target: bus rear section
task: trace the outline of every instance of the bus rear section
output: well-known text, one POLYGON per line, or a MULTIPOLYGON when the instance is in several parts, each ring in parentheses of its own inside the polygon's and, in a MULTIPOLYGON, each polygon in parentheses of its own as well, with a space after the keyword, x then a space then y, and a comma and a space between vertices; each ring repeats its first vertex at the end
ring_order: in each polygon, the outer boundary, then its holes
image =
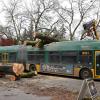
POLYGON ((96 51, 96 52, 91 50, 91 51, 90 50, 86 51, 74 51, 54 52, 54 53, 52 56, 50 52, 46 53, 45 52, 46 60, 47 63, 36 64, 36 68, 38 72, 45 73, 54 74, 68 76, 72 76, 79 77, 85 79, 83 78, 93 77, 94 79, 99 78, 100 78, 100 51, 96 51))

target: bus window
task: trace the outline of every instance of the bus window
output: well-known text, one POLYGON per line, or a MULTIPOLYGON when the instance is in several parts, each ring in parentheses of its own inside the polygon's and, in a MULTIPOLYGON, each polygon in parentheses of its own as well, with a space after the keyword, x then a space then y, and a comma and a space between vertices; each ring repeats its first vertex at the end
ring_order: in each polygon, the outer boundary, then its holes
POLYGON ((45 56, 44 52, 40 51, 41 52, 36 52, 35 60, 39 63, 43 63, 45 60, 45 56))
POLYGON ((60 52, 52 51, 54 52, 49 52, 49 63, 60 63, 61 62, 60 59, 60 52))
POLYGON ((16 62, 16 58, 17 58, 16 52, 10 52, 9 55, 9 62, 16 62))
POLYGON ((34 59, 35 53, 36 52, 30 51, 28 53, 28 61, 34 61, 35 57, 34 59))
POLYGON ((92 64, 92 52, 90 51, 83 51, 79 52, 79 59, 80 63, 85 64, 92 64))
POLYGON ((62 63, 68 64, 72 64, 77 62, 77 52, 62 52, 62 58, 61 56, 62 60, 62 63))
POLYGON ((38 52, 33 51, 29 51, 28 54, 28 62, 41 63, 45 62, 44 61, 44 52, 40 52, 36 51, 38 52))

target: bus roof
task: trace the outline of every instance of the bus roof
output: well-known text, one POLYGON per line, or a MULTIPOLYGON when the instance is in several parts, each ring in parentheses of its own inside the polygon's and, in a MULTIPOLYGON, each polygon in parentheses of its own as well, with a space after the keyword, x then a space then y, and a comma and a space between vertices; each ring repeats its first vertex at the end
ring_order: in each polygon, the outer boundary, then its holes
POLYGON ((67 41, 57 42, 49 44, 44 47, 45 49, 45 51, 69 51, 73 50, 71 51, 84 50, 100 50, 100 41, 98 40, 83 40, 79 41, 67 41))
MULTIPOLYGON (((30 46, 18 45, 13 45, 11 46, 0 46, 0 52, 17 52, 19 50, 34 51, 38 51, 41 50, 41 48, 34 47, 30 46)), ((44 49, 42 49, 42 50, 43 50, 44 49)))
POLYGON ((7 52, 13 51, 17 51, 19 47, 19 45, 14 45, 10 46, 0 46, 0 52, 4 52, 9 51, 7 52))
POLYGON ((8 46, 0 46, 0 52, 15 52, 19 50, 23 49, 27 51, 72 51, 87 50, 100 50, 100 41, 98 40, 86 40, 88 41, 84 40, 80 40, 82 41, 68 41, 54 42, 46 45, 42 48, 40 48, 29 46, 18 45, 8 46))

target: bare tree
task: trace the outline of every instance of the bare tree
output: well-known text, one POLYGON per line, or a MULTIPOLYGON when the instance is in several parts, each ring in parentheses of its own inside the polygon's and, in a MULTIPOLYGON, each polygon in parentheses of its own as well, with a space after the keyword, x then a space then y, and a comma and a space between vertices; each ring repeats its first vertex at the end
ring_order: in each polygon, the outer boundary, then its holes
POLYGON ((27 9, 27 13, 26 17, 28 17, 28 20, 29 18, 31 24, 29 25, 31 29, 31 33, 36 32, 38 32, 44 30, 49 31, 47 30, 51 31, 55 24, 58 23, 58 19, 57 18, 54 22, 53 19, 54 21, 53 15, 54 17, 53 10, 54 8, 56 3, 54 1, 56 0, 32 0, 31 4, 30 8, 31 6, 30 10, 28 7, 27 9))
POLYGON ((21 32, 22 32, 25 20, 25 19, 22 14, 21 9, 22 9, 21 6, 22 8, 21 1, 22 0, 11 0, 7 3, 9 4, 5 4, 2 0, 3 6, 4 4, 3 11, 5 11, 7 24, 10 28, 11 32, 12 30, 13 36, 14 34, 19 41, 21 38, 21 32))
MULTIPOLYGON (((65 33, 69 34, 69 39, 72 40, 73 40, 79 28, 83 21, 89 17, 90 17, 89 14, 95 7, 94 5, 97 0, 77 0, 67 0, 66 6, 62 6, 61 4, 63 4, 57 0, 31 0, 31 2, 29 6, 28 7, 26 3, 23 11, 22 7, 23 9, 23 5, 21 1, 22 0, 10 0, 8 4, 6 5, 2 0, 3 6, 4 4, 3 11, 5 11, 6 15, 7 26, 12 35, 13 36, 17 37, 18 40, 25 38, 26 40, 26 36, 30 38, 31 40, 33 39, 32 34, 38 32, 44 32, 49 34, 47 35, 51 35, 52 32, 54 32, 56 26, 57 31, 57 35, 61 35, 62 31, 65 33), (63 26, 64 26, 62 30, 61 27, 63 26)), ((98 11, 99 13, 99 9, 98 7, 98 11)), ((98 14, 97 14, 98 16, 100 15, 98 14)), ((99 21, 99 16, 98 19, 99 21)), ((99 23, 98 24, 99 26, 99 23)))
POLYGON ((14 37, 12 32, 11 31, 9 26, 7 27, 8 26, 4 27, 6 26, 0 26, 0 35, 1 37, 6 36, 6 38, 10 38, 10 39, 14 37))
POLYGON ((89 0, 90 1, 84 0, 68 0, 68 5, 64 7, 62 7, 58 9, 56 9, 56 11, 61 19, 62 19, 62 22, 66 25, 66 29, 70 36, 70 40, 73 40, 74 37, 77 31, 77 30, 85 18, 87 17, 89 16, 87 16, 90 11, 91 13, 92 8, 93 10, 94 4, 96 1, 96 0, 91 1, 89 0), (76 19, 76 15, 78 18, 78 19, 76 22, 77 17, 76 19), (80 16, 77 16, 78 15, 80 16))
POLYGON ((96 4, 96 8, 94 14, 95 16, 96 14, 96 17, 97 27, 100 27, 100 0, 97 0, 96 4))

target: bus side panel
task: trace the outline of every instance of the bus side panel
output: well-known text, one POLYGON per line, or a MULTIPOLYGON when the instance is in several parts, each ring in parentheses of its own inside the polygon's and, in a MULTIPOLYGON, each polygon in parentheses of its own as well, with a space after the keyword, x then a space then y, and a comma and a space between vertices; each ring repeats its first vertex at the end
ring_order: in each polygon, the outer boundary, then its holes
POLYGON ((46 73, 54 74, 63 75, 73 75, 73 64, 62 65, 58 64, 40 64, 40 66, 38 66, 39 72, 46 73))
POLYGON ((40 64, 36 64, 36 68, 37 72, 41 72, 40 64))
POLYGON ((80 68, 74 68, 74 76, 79 77, 80 68))

